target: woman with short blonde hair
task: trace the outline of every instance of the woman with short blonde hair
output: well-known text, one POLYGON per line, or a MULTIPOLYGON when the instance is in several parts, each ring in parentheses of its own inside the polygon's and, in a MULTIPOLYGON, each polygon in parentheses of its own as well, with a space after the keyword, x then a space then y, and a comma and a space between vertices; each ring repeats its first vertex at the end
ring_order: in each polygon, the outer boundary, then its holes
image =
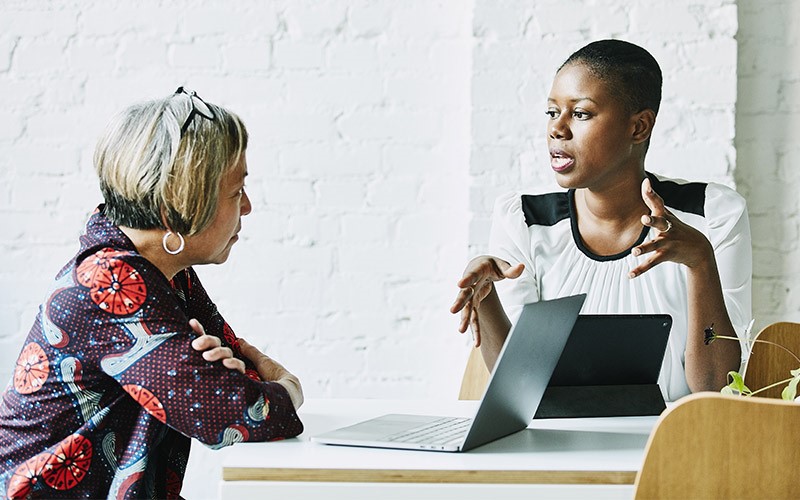
POLYGON ((129 108, 112 120, 98 144, 94 160, 101 187, 106 203, 106 214, 114 223, 139 229, 168 228, 188 235, 201 231, 210 223, 217 198, 219 180, 226 169, 237 162, 246 150, 248 138, 244 125, 238 116, 220 107, 205 103, 189 93, 187 98, 173 98, 147 102, 129 108))
POLYGON ((97 146, 94 161, 105 202, 90 216, 77 253, 58 274, 18 357, 12 382, 3 394, 0 410, 0 494, 7 498, 47 497, 179 497, 192 437, 215 449, 242 441, 264 441, 296 436, 303 428, 295 410, 304 401, 298 378, 235 334, 204 291, 192 265, 225 262, 241 228, 241 220, 252 208, 245 190, 247 130, 238 116, 181 87, 171 96, 131 106, 112 120, 97 146))

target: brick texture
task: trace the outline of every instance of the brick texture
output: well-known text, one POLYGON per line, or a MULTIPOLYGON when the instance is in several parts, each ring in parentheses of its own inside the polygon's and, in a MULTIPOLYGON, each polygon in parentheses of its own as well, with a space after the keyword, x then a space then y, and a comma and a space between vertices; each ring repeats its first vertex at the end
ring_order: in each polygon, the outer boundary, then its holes
POLYGON ((753 306, 757 329, 775 321, 800 321, 800 247, 797 240, 800 235, 800 171, 797 167, 797 160, 800 155, 800 70, 796 62, 800 59, 800 31, 795 20, 800 19, 800 3, 790 0, 738 0, 739 31, 737 37, 739 47, 735 145, 738 155, 735 177, 738 189, 747 198, 753 234, 754 267, 753 288, 753 306))

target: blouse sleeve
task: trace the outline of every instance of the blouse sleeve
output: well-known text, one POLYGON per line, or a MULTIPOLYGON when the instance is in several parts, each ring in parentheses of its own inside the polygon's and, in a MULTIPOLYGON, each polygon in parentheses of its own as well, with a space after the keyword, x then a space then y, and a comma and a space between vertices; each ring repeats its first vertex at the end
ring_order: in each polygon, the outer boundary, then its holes
POLYGON ((723 185, 709 183, 706 190, 705 210, 708 226, 708 236, 714 251, 721 282, 725 304, 736 333, 742 341, 746 341, 745 335, 752 317, 752 255, 751 238, 748 215, 745 200, 733 190, 723 185))
POLYGON ((513 265, 520 263, 524 264, 525 268, 521 276, 516 279, 506 279, 495 283, 503 307, 512 323, 516 323, 524 305, 528 303, 536 302, 540 300, 536 273, 531 252, 530 234, 525 219, 522 208, 522 199, 520 194, 512 192, 500 196, 495 202, 490 233, 489 254, 504 260, 513 265))
POLYGON ((195 277, 191 285, 195 290, 174 289, 154 266, 138 255, 119 252, 108 258, 104 264, 117 279, 107 287, 92 285, 92 301, 98 305, 91 318, 97 329, 108 333, 96 339, 100 353, 100 368, 110 376, 152 416, 185 435, 195 438, 211 448, 218 448, 242 441, 264 441, 296 436, 304 430, 285 388, 278 383, 258 381, 236 371, 227 369, 219 362, 208 362, 190 344, 197 336, 188 324, 189 318, 196 317, 217 335, 225 323, 195 277), (178 295, 187 291, 195 296, 185 301, 178 295), (212 323, 207 320, 212 317, 218 318, 212 323))

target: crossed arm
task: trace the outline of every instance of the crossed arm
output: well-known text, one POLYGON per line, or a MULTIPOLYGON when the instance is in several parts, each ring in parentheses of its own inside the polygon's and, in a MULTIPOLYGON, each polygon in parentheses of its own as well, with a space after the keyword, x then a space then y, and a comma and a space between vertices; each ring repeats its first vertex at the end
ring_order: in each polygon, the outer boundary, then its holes
MULTIPOLYGON (((304 401, 302 389, 299 379, 276 361, 264 354, 260 350, 240 337, 238 340, 240 352, 255 365, 257 371, 262 380, 275 382, 283 386, 289 394, 295 409, 299 409, 304 401)), ((188 323, 199 336, 190 343, 194 349, 201 352, 204 359, 211 362, 219 361, 228 369, 245 374, 245 362, 235 356, 231 348, 222 346, 221 340, 213 335, 207 335, 203 327, 198 320, 193 318, 188 323)))

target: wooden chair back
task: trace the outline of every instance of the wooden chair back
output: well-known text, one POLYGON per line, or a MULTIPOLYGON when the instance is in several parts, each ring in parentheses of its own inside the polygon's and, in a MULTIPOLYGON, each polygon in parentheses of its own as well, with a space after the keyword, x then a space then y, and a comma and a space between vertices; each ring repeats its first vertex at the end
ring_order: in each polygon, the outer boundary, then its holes
POLYGON ((635 495, 636 500, 650 499, 759 498, 800 498, 800 485, 797 481, 797 468, 800 463, 800 404, 774 399, 727 396, 712 392, 703 392, 685 396, 662 414, 650 436, 645 452, 644 463, 636 478, 635 495))
POLYGON ((479 348, 473 348, 467 361, 461 385, 459 396, 459 400, 477 400, 481 399, 488 383, 490 374, 484 362, 479 348))
MULTIPOLYGON (((750 356, 746 363, 743 373, 745 385, 752 390, 758 389, 791 377, 790 370, 800 368, 800 362, 784 349, 770 344, 754 342, 750 356)), ((784 322, 776 322, 765 327, 757 334, 756 339, 769 341, 786 347, 800 357, 800 323, 784 322)), ((785 384, 757 394, 761 397, 780 398, 785 384)))

